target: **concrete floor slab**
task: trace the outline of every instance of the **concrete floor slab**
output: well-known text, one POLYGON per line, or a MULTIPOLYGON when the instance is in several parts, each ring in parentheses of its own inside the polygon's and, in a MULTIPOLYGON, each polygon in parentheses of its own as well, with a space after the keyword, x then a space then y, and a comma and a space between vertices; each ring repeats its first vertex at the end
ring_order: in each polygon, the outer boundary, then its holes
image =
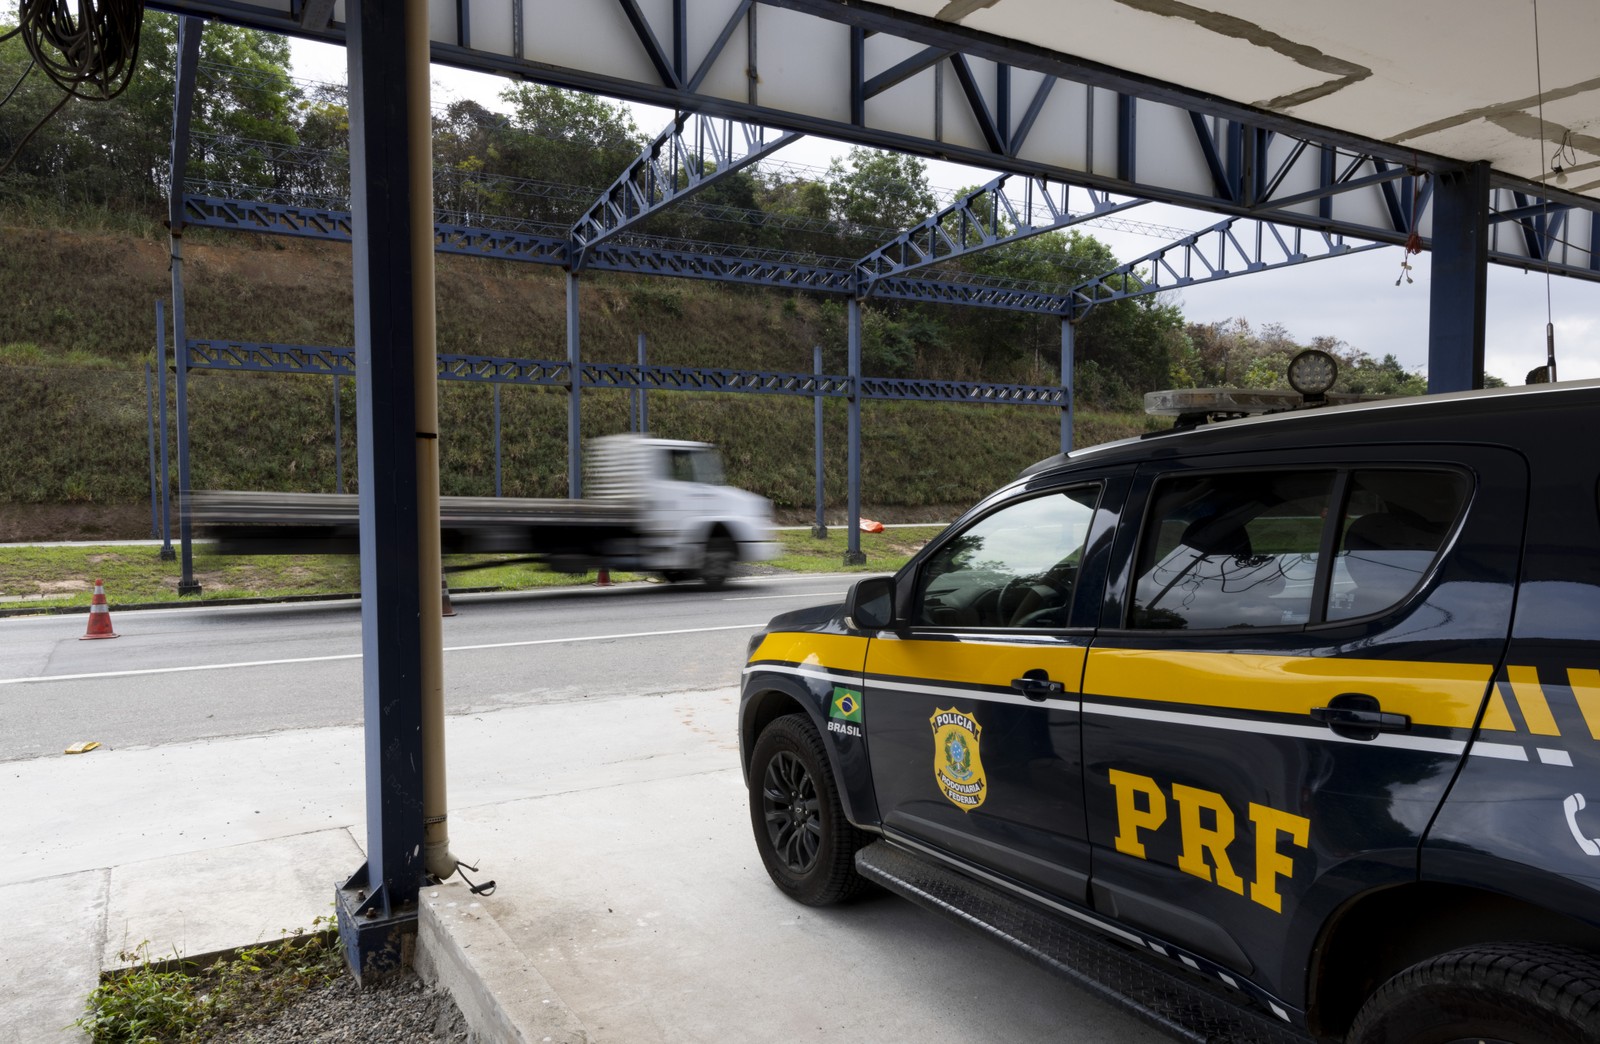
POLYGON ((1092 1040, 1117 1044, 1145 1044, 1167 1038, 980 937, 884 893, 835 909, 811 909, 788 900, 769 883, 751 839, 743 783, 736 766, 711 771, 482 807, 454 817, 456 835, 464 845, 495 854, 482 869, 498 882, 496 894, 479 900, 596 1042, 683 1044, 717 1039, 747 1042, 914 1040, 928 1044, 966 1044, 974 1040, 1041 1041, 1092 1040))
POLYGON ((0 1044, 76 1044, 88 1038, 71 1023, 84 1013, 86 999, 98 982, 99 959, 105 932, 109 872, 91 871, 45 879, 0 886, 0 923, 4 933, 0 961, 0 1044))
POLYGON ((355 873, 365 856, 346 828, 323 831, 117 866, 110 873, 109 909, 101 964, 106 970, 140 962, 127 956, 143 949, 148 959, 194 956, 279 939, 311 928, 315 919, 333 915, 333 893, 339 877, 355 873))

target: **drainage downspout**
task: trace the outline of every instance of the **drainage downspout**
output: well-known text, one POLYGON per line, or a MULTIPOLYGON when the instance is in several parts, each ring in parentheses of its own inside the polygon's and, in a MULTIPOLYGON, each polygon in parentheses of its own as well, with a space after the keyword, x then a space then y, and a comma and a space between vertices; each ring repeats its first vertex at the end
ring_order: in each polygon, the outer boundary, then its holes
POLYGON ((459 861, 450 853, 447 822, 447 791, 444 731, 442 620, 437 577, 441 576, 436 330, 431 105, 427 0, 407 0, 406 82, 409 153, 414 370, 418 516, 418 563, 420 622, 421 719, 423 752, 424 869, 430 876, 443 881, 455 873, 459 861))

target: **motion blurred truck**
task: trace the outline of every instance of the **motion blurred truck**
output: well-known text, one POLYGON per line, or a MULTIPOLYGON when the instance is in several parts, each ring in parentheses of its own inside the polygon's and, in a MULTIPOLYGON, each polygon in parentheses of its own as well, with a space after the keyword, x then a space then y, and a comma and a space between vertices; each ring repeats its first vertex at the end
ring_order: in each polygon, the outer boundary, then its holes
MULTIPOLYGON (((725 485, 719 452, 710 444, 617 434, 592 441, 586 459, 586 496, 580 499, 473 497, 444 497, 440 503, 441 545, 445 554, 523 553, 560 571, 581 572, 599 568, 657 572, 672 583, 695 579, 712 588, 723 585, 739 563, 765 561, 775 556, 771 504, 764 497, 725 485)), ((214 491, 198 491, 191 497, 191 510, 200 535, 214 541, 223 554, 354 553, 360 545, 357 495, 214 491)))

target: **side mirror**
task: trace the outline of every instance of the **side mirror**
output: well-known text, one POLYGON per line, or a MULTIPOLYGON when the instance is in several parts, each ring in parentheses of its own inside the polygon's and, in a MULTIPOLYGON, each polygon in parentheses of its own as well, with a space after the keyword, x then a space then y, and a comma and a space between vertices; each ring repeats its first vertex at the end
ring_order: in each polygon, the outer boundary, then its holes
POLYGON ((892 577, 870 577, 857 582, 851 589, 845 602, 845 615, 848 623, 857 630, 872 631, 888 629, 894 624, 894 581, 892 577))

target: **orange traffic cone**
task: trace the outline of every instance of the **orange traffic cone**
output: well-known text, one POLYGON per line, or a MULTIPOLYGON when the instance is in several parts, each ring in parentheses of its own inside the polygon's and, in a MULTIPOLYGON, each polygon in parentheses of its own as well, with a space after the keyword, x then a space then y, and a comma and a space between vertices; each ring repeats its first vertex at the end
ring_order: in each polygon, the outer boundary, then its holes
POLYGON ((442 617, 452 617, 457 615, 452 606, 450 600, 447 580, 442 573, 441 578, 442 604, 442 617))
POLYGON ((606 568, 602 568, 598 571, 598 575, 594 586, 601 587, 607 587, 612 586, 612 582, 609 577, 609 573, 606 568))
POLYGON ((113 630, 102 579, 95 579, 87 630, 80 640, 114 638, 119 637, 113 630))

